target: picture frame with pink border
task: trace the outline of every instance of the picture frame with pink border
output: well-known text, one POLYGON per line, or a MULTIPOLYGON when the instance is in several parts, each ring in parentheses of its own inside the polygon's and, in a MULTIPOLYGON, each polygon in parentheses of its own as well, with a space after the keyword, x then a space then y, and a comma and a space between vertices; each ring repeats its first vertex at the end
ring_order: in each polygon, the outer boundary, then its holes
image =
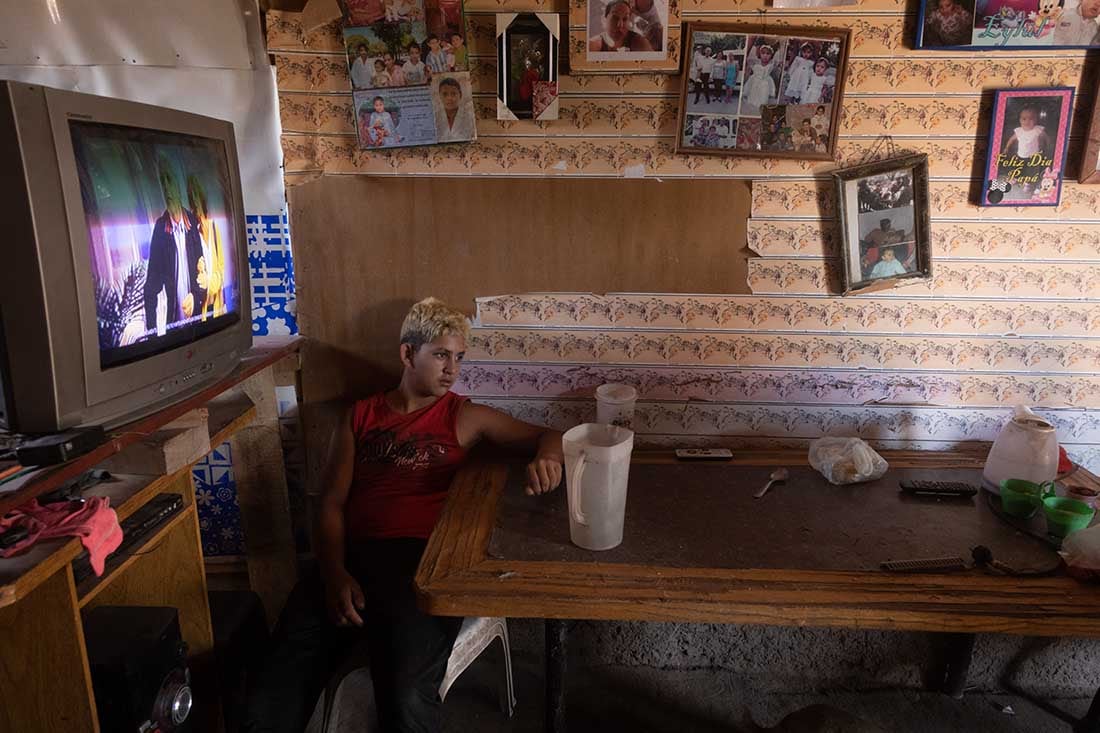
POLYGON ((980 206, 1057 206, 1060 201, 1074 97, 1073 87, 1053 87, 1049 88, 994 90, 986 161, 983 172, 980 206))

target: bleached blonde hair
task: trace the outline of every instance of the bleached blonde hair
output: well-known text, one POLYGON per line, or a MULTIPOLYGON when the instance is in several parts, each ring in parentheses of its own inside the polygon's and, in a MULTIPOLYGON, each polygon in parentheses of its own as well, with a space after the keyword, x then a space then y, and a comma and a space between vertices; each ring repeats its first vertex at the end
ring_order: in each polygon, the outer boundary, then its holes
POLYGON ((414 304, 403 321, 400 336, 400 344, 410 344, 416 352, 424 344, 446 335, 456 335, 468 339, 470 330, 469 322, 462 312, 433 297, 428 297, 414 304))

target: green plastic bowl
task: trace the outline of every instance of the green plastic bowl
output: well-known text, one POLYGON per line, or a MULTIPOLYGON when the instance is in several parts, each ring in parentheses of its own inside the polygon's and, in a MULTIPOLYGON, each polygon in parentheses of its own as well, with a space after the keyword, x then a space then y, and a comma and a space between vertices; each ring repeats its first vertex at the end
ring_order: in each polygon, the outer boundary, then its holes
POLYGON ((1019 518, 1029 518, 1034 515, 1044 498, 1053 495, 1053 486, 1052 481, 1040 484, 1020 479, 1004 479, 1000 485, 1000 492, 1003 511, 1008 515, 1019 518))
POLYGON ((1063 538, 1076 531, 1086 528, 1092 520, 1096 510, 1084 503, 1075 499, 1060 497, 1048 497, 1043 501, 1047 524, 1047 530, 1050 535, 1063 538))

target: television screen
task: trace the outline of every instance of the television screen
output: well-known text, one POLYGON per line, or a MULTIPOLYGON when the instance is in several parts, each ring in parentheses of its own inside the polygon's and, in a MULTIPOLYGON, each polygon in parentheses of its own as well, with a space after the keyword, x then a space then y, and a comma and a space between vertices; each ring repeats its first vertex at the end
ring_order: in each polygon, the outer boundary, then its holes
POLYGON ((227 155, 223 141, 197 136, 116 125, 69 120, 81 189, 93 277, 101 369, 121 365, 176 347, 232 325, 240 319, 240 286, 236 258, 239 212, 234 211, 227 155))

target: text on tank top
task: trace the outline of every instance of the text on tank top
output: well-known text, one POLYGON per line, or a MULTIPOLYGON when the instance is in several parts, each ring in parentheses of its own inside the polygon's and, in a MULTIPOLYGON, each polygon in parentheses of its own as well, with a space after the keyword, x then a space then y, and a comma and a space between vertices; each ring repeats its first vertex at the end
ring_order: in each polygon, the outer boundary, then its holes
POLYGON ((457 417, 466 398, 449 392, 431 405, 408 414, 401 414, 390 407, 383 392, 358 402, 354 405, 351 425, 355 443, 355 461, 352 480, 345 509, 345 526, 347 540, 411 537, 425 539, 429 537, 441 511, 452 479, 468 453, 459 443, 457 435, 457 417))

